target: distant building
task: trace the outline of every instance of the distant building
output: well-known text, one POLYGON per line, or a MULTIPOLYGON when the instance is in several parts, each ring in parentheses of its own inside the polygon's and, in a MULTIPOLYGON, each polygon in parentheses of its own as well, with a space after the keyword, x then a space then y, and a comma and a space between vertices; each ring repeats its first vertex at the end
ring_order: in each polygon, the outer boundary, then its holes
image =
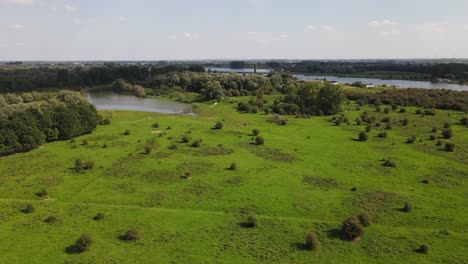
POLYGON ((366 84, 366 88, 375 88, 376 86, 372 84, 368 84, 367 86, 366 84))

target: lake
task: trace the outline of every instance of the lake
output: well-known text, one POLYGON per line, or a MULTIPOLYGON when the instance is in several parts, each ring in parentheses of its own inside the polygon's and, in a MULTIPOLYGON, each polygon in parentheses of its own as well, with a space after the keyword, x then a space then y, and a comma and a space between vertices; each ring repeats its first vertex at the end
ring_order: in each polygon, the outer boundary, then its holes
POLYGON ((135 96, 119 94, 109 91, 91 91, 87 93, 88 100, 99 110, 120 110, 131 111, 154 112, 168 114, 195 115, 193 111, 192 105, 178 102, 161 100, 152 98, 139 98, 135 96))
MULTIPOLYGON (((310 81, 311 80, 321 80, 325 79, 329 81, 334 81, 342 84, 347 83, 361 82, 365 84, 370 84, 378 86, 386 85, 387 86, 393 86, 401 88, 411 88, 434 89, 444 89, 462 91, 468 91, 468 85, 463 85, 444 83, 433 83, 426 81, 395 80, 388 80, 369 78, 346 77, 328 76, 305 75, 301 74, 294 74, 292 75, 300 80, 310 81)), ((237 69, 223 68, 211 68, 207 67, 206 70, 216 71, 222 73, 254 73, 252 68, 237 69)), ((258 69, 256 73, 266 74, 270 73, 273 69, 258 69)))

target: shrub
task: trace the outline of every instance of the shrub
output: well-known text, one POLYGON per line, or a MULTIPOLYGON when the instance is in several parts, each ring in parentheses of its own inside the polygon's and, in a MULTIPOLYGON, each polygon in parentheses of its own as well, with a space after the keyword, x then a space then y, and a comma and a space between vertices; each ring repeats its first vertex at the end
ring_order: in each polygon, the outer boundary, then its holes
POLYGON ((84 233, 77 239, 76 243, 76 247, 79 252, 86 252, 93 243, 94 242, 90 235, 84 233))
POLYGON ((232 163, 231 164, 229 169, 232 170, 237 170, 238 168, 237 164, 234 162, 232 163))
POLYGON ((453 137, 453 130, 449 128, 450 129, 445 129, 442 131, 442 135, 445 139, 449 139, 453 137))
POLYGON ((191 136, 187 134, 186 134, 184 135, 183 135, 181 140, 183 143, 187 143, 190 142, 191 138, 191 136))
POLYGON ((23 213, 28 214, 35 212, 35 208, 33 204, 27 204, 25 208, 22 211, 23 213))
POLYGON ((388 135, 387 132, 381 132, 383 133, 379 133, 378 136, 380 138, 387 138, 388 135))
POLYGON ((401 108, 399 111, 399 113, 405 113, 406 111, 406 109, 405 108, 401 108))
POLYGON ((146 145, 144 150, 145 152, 145 154, 149 155, 151 153, 152 149, 152 147, 150 145, 146 145))
POLYGON ((366 132, 369 133, 372 129, 373 128, 369 125, 367 125, 366 128, 366 132))
POLYGON ((50 216, 43 221, 48 224, 53 224, 58 222, 58 219, 54 216, 50 216))
POLYGON ((396 167, 396 163, 390 160, 386 160, 383 164, 384 167, 389 167, 394 168, 396 167))
POLYGON ((335 120, 335 124, 336 126, 340 126, 342 124, 342 120, 339 118, 335 120))
POLYGON ((388 123, 385 128, 387 130, 391 130, 392 128, 391 124, 389 123, 388 123))
POLYGON ((158 128, 161 126, 156 122, 152 124, 152 127, 154 128, 158 128))
POLYGON ((138 230, 135 228, 130 228, 130 229, 126 231, 124 235, 122 237, 123 240, 128 241, 134 241, 140 239, 140 235, 138 230))
POLYGON ((431 134, 429 138, 430 140, 434 141, 436 139, 436 135, 432 134, 431 134))
POLYGON ((364 132, 361 132, 359 135, 359 136, 358 140, 362 142, 365 141, 369 140, 368 139, 368 135, 364 132))
POLYGON ((199 139, 198 139, 194 141, 193 141, 191 145, 191 147, 197 148, 201 147, 201 142, 203 142, 199 139))
POLYGON ((440 139, 436 144, 436 146, 442 146, 443 144, 443 143, 440 139))
POLYGON ((424 110, 424 113, 425 115, 434 116, 436 115, 436 113, 434 109, 428 109, 424 110))
POLYGON ((43 189, 36 194, 38 197, 44 197, 48 196, 48 191, 45 189, 43 189))
POLYGON ((130 130, 126 129, 128 130, 125 130, 124 135, 130 135, 131 131, 130 133, 130 130))
POLYGON ((384 110, 385 115, 386 114, 390 113, 390 110, 387 106, 384 110))
POLYGON ((255 143, 258 145, 264 145, 264 138, 260 136, 257 136, 255 139, 255 143))
POLYGON ((357 217, 348 217, 343 223, 341 227, 341 233, 343 237, 344 238, 348 240, 354 240, 360 237, 364 234, 364 230, 362 225, 357 217))
POLYGON ((391 117, 384 117, 381 121, 381 122, 386 123, 392 122, 391 121, 391 117))
POLYGON ((412 135, 414 136, 409 137, 406 142, 406 143, 411 144, 412 144, 417 140, 416 136, 412 135))
POLYGON ((170 145, 169 148, 171 150, 177 150, 178 148, 178 146, 174 143, 170 145))
POLYGON ((258 220, 256 216, 252 214, 248 216, 245 223, 244 224, 245 227, 250 228, 254 228, 258 226, 258 220))
POLYGON ((433 127, 431 131, 433 133, 437 133, 438 132, 438 128, 437 127, 433 127))
POLYGON ((108 145, 107 144, 103 144, 102 148, 108 148, 108 145))
POLYGON ((463 125, 468 126, 468 117, 464 117, 460 120, 460 124, 463 125))
POLYGON ((223 124, 222 122, 217 122, 214 127, 216 129, 222 129, 224 125, 223 124))
POLYGON ((83 169, 82 160, 80 159, 76 159, 75 162, 75 172, 80 173, 84 170, 83 169))
POLYGON ((392 104, 391 107, 393 111, 394 109, 394 111, 398 109, 398 105, 396 104, 392 104))
POLYGON ((372 221, 372 219, 370 215, 368 213, 364 212, 360 214, 359 213, 358 218, 362 226, 366 227, 371 225, 372 221))
POLYGON ((193 178, 192 177, 192 171, 190 170, 186 170, 184 173, 184 178, 189 179, 193 178))
POLYGON ((307 249, 310 250, 315 250, 317 249, 319 244, 317 236, 315 233, 308 233, 305 238, 306 242, 305 244, 307 249))
POLYGON ((413 207, 411 203, 409 202, 405 202, 403 209, 403 211, 408 213, 412 211, 413 209, 413 207))
POLYGON ((418 109, 416 112, 416 114, 423 114, 423 110, 422 109, 418 109))
POLYGON ((406 118, 402 120, 402 124, 403 126, 407 126, 409 122, 410 121, 406 118))
POLYGON ((86 170, 91 170, 93 169, 95 165, 95 161, 93 160, 87 160, 84 166, 85 171, 86 170))
POLYGON ((112 122, 108 119, 104 119, 100 121, 99 124, 102 125, 110 125, 111 123, 112 122))
POLYGON ((89 144, 88 140, 83 140, 82 143, 83 147, 84 146, 90 145, 89 144))
POLYGON ((424 244, 420 246, 416 251, 417 252, 423 254, 428 254, 429 249, 428 245, 424 244))
POLYGON ((453 143, 447 142, 445 145, 445 151, 449 152, 453 152, 455 149, 455 144, 453 143))
POLYGON ((104 219, 105 216, 104 213, 100 212, 96 214, 97 215, 92 218, 97 221, 104 219))
POLYGON ((260 134, 260 130, 258 129, 253 129, 252 131, 252 135, 257 136, 260 134))
POLYGON ((449 128, 451 127, 451 124, 447 122, 444 123, 444 128, 448 129, 449 128))

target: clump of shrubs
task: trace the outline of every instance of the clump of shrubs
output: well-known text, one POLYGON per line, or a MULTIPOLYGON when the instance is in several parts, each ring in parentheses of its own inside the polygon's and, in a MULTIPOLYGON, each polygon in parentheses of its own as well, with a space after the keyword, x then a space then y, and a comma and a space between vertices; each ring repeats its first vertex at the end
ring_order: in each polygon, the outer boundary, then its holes
POLYGON ((140 239, 140 235, 139 231, 135 228, 131 227, 133 228, 131 228, 125 232, 125 233, 121 238, 126 241, 135 241, 140 239))
POLYGON ((83 147, 84 146, 90 145, 89 144, 88 140, 83 140, 82 143, 83 147))
POLYGON ((83 168, 82 161, 81 159, 76 159, 75 162, 75 167, 74 169, 76 173, 81 173, 83 172, 83 168))
POLYGON ((360 238, 364 233, 364 229, 360 221, 357 217, 349 217, 343 222, 340 230, 342 235, 344 239, 351 240, 351 241, 360 238))
POLYGON ((466 126, 468 126, 468 117, 464 117, 460 120, 460 124, 466 126))
POLYGON ((388 135, 387 132, 381 132, 383 133, 379 133, 378 136, 380 138, 387 138, 388 135))
POLYGON ((372 218, 371 217, 368 213, 364 212, 358 215, 358 218, 362 226, 366 227, 370 226, 372 222, 372 218))
POLYGON ((192 142, 191 147, 196 148, 202 147, 201 146, 202 140, 200 139, 198 139, 192 142))
POLYGON ((45 223, 50 224, 54 224, 58 222, 58 219, 54 216, 50 216, 44 220, 45 223))
POLYGON ((406 118, 402 120, 402 124, 403 126, 407 126, 409 124, 409 120, 406 118))
POLYGON ((264 138, 260 136, 257 136, 255 139, 256 146, 257 145, 264 145, 264 138))
POLYGON ((252 132, 253 137, 254 136, 258 136, 260 134, 260 130, 258 129, 253 129, 252 132))
POLYGON ((438 143, 437 141, 436 146, 442 146, 443 144, 444 143, 440 140, 438 140, 438 143))
POLYGON ((186 170, 184 173, 184 178, 187 179, 191 179, 192 177, 192 171, 190 170, 186 170))
POLYGON ((445 151, 449 152, 453 152, 455 151, 455 147, 456 147, 454 143, 447 142, 446 144, 445 142, 445 151))
POLYGON ((231 170, 237 170, 238 168, 237 163, 233 162, 233 164, 232 162, 229 168, 231 170))
POLYGON ((406 109, 404 108, 400 108, 399 113, 405 113, 406 111, 406 109))
POLYGON ((45 189, 43 189, 36 194, 38 197, 47 197, 48 195, 48 191, 45 189))
POLYGON ((35 212, 35 208, 34 205, 30 204, 27 204, 24 209, 23 209, 20 211, 26 214, 29 214, 35 212))
POLYGON ((432 134, 429 136, 429 138, 432 142, 433 141, 436 139, 436 135, 432 134))
POLYGON ((410 212, 413 210, 413 205, 409 202, 405 202, 403 209, 403 212, 409 213, 410 212))
POLYGON ((396 167, 396 163, 394 161, 390 160, 385 160, 383 164, 382 165, 382 166, 387 167, 395 168, 396 167))
POLYGON ((145 152, 145 154, 149 155, 152 151, 152 147, 150 145, 146 145, 144 150, 145 152))
POLYGON ((187 143, 190 142, 191 138, 191 136, 187 134, 184 134, 181 139, 181 140, 183 143, 187 143))
POLYGON ((224 126, 222 122, 217 122, 214 127, 216 129, 222 129, 224 126))
POLYGON ((84 233, 77 239, 76 243, 76 247, 77 251, 81 253, 86 252, 93 243, 94 242, 90 235, 84 233))
POLYGON ((99 124, 102 125, 110 125, 111 123, 112 122, 108 119, 104 119, 100 121, 99 124))
POLYGON ((178 148, 177 144, 173 143, 174 144, 171 144, 168 148, 171 150, 177 150, 178 148))
POLYGON ((97 215, 93 217, 93 220, 99 221, 103 219, 104 219, 105 216, 104 213, 100 212, 96 214, 97 215))
POLYGON ((368 139, 368 137, 367 133, 363 132, 362 131, 359 135, 358 140, 362 142, 365 141, 369 140, 368 139))
POLYGON ((406 143, 411 144, 412 144, 417 140, 416 136, 412 135, 414 136, 409 137, 406 142, 406 143))
POLYGON ((312 232, 307 234, 305 239, 306 241, 305 245, 307 250, 317 250, 319 245, 319 242, 316 234, 312 232))
POLYGON ((366 132, 369 133, 372 129, 373 128, 369 125, 367 125, 366 128, 366 132))
POLYGON ((446 139, 449 139, 453 137, 453 130, 449 128, 448 129, 444 129, 442 132, 442 136, 446 139))

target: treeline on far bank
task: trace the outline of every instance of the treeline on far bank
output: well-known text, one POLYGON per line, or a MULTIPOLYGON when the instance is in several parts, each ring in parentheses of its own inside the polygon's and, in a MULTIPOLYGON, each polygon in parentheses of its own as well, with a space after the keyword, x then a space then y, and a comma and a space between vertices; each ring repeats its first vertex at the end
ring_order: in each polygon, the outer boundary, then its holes
POLYGON ((34 100, 27 103, 20 102, 16 103, 8 103, 3 100, 0 105, 0 156, 3 156, 15 153, 28 151, 38 147, 45 142, 69 139, 84 134, 92 132, 97 126, 99 119, 97 112, 94 106, 88 103, 86 99, 77 92, 65 91, 61 91, 53 95, 39 96, 34 100))

